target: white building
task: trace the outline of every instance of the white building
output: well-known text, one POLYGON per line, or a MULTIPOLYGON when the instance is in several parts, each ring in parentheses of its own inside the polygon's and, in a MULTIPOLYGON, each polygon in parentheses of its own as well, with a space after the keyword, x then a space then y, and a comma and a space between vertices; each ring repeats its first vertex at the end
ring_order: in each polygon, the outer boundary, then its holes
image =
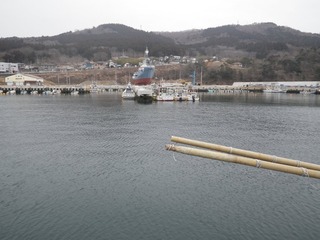
POLYGON ((14 63, 0 62, 0 73, 15 73, 19 71, 18 63, 14 63))
POLYGON ((43 85, 43 78, 38 77, 33 75, 25 74, 14 74, 16 75, 12 75, 5 78, 5 81, 7 85, 14 86, 33 85, 43 85))

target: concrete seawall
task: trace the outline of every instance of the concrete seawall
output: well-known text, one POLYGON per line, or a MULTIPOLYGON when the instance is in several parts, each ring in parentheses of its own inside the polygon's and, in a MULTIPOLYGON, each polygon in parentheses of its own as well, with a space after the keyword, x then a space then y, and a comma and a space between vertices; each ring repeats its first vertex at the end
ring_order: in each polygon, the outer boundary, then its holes
MULTIPOLYGON (((96 90, 108 92, 121 92, 125 89, 127 85, 99 85, 96 89, 92 89, 92 85, 79 85, 75 86, 69 85, 58 85, 38 86, 34 85, 28 86, 24 85, 18 86, 0 85, 0 89, 1 93, 5 94, 13 91, 17 94, 25 93, 30 94, 34 91, 36 91, 41 94, 47 91, 51 92, 58 91, 64 94, 70 94, 76 90, 79 94, 84 94, 92 92, 96 90)), ((226 92, 230 93, 235 92, 262 92, 265 88, 261 86, 246 86, 224 85, 203 85, 199 86, 192 86, 192 89, 197 92, 226 92)), ((297 86, 295 87, 291 87, 286 89, 285 93, 311 93, 320 94, 320 89, 312 87, 304 86, 297 86)))
MULTIPOLYGON (((61 85, 39 86, 26 86, 24 85, 20 86, 16 86, 0 85, 0 90, 5 94, 11 91, 15 91, 16 94, 20 94, 22 92, 26 92, 29 94, 34 91, 36 91, 40 94, 47 91, 53 92, 58 90, 62 92, 61 93, 65 94, 69 94, 75 91, 78 91, 80 95, 81 94, 90 93, 92 89, 88 86, 81 86, 61 85)), ((99 86, 99 89, 104 91, 113 92, 119 92, 124 90, 126 86, 124 85, 109 85, 107 86, 99 86)))

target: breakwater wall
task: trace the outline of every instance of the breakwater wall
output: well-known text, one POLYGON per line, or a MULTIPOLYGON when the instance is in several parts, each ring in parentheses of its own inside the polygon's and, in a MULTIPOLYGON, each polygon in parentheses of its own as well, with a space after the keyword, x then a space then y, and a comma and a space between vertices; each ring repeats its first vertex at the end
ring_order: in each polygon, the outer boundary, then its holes
MULTIPOLYGON (((95 89, 93 89, 89 86, 73 86, 63 85, 41 86, 26 86, 24 85, 20 86, 16 86, 0 85, 0 91, 4 94, 10 93, 19 94, 33 94, 31 93, 36 92, 39 94, 43 94, 47 92, 54 92, 58 91, 62 94, 71 94, 74 92, 78 92, 78 94, 86 94, 91 92, 95 89)), ((110 86, 105 86, 99 87, 99 90, 103 91, 112 92, 119 92, 124 90, 126 86, 124 85, 108 85, 110 86)))
MULTIPOLYGON (((0 85, 0 93, 5 94, 9 93, 18 94, 31 94, 36 91, 39 94, 54 92, 58 91, 63 94, 71 94, 74 92, 78 92, 78 94, 85 94, 95 92, 123 92, 127 85, 100 85, 93 88, 91 85, 78 86, 64 85, 35 86, 34 85, 28 86, 24 85, 18 86, 0 85)), ((193 91, 207 93, 205 92, 228 93, 251 92, 262 92, 267 88, 259 86, 245 86, 221 85, 202 85, 198 86, 196 85, 191 87, 193 91)), ((303 86, 305 87, 293 87, 287 88, 284 92, 293 94, 304 93, 309 93, 320 94, 320 89, 318 88, 303 86)))

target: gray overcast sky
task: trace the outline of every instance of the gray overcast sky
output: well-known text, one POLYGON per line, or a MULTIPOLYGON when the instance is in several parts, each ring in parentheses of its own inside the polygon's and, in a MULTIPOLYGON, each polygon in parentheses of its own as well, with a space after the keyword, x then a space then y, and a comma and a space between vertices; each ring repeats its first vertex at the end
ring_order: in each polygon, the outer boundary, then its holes
POLYGON ((232 24, 238 24, 242 25, 265 22, 273 22, 281 26, 287 26, 305 32, 320 33, 320 0, 314 0, 220 0, 177 1, 171 0, 152 1, 148 0, 71 0, 1 0, 1 15, 2 23, 0 29, 0 37, 28 37, 51 36, 70 31, 81 30, 108 23, 120 23, 138 29, 146 31, 180 31, 194 29, 202 29, 232 24))

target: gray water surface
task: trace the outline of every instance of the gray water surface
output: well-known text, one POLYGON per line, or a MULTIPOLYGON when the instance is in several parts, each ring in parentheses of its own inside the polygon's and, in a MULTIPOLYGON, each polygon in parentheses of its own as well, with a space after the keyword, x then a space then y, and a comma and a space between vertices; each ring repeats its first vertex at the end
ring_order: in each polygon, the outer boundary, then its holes
POLYGON ((202 94, 200 102, 161 102, 144 105, 131 101, 122 101, 120 94, 109 93, 94 95, 72 96, 0 96, 0 239, 140 239, 320 239, 320 180, 195 157, 166 151, 164 146, 169 143, 172 135, 220 144, 320 164, 320 97, 315 95, 265 94, 202 94))

